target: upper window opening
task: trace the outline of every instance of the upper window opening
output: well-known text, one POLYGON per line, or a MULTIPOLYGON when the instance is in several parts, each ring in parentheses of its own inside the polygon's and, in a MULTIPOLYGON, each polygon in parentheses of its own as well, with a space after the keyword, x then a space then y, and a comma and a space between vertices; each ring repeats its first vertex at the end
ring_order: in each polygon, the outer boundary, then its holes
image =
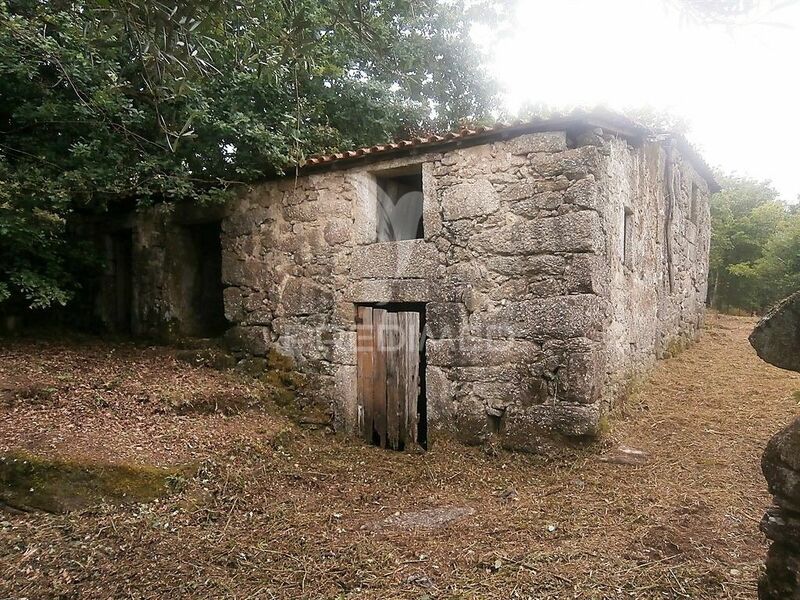
POLYGON ((377 241, 394 241, 414 239, 422 239, 424 235, 422 214, 423 210, 423 193, 421 164, 409 167, 387 171, 376 174, 377 186, 377 241))

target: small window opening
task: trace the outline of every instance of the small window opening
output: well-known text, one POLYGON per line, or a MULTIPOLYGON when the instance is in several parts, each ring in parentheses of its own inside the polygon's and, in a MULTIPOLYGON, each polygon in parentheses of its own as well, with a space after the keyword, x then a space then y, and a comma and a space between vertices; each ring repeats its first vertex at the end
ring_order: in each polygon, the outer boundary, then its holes
POLYGON ((689 216, 692 223, 697 224, 698 216, 698 208, 699 192, 699 188, 696 183, 692 183, 692 187, 690 201, 690 212, 689 216))
POLYGON ((414 166, 383 172, 376 175, 377 185, 377 241, 396 241, 414 239, 420 239, 424 238, 423 221, 423 193, 421 165, 414 166))
POLYGON ((626 207, 624 209, 623 222, 623 231, 622 240, 623 244, 622 252, 623 264, 628 268, 632 268, 633 242, 633 212, 630 208, 626 207))

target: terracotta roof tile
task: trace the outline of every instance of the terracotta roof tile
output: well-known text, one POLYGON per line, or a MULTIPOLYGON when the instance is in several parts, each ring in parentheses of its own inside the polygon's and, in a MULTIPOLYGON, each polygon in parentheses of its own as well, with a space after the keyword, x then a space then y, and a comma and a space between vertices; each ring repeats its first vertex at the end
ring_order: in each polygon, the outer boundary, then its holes
MULTIPOLYGON (((442 134, 434 134, 336 153, 316 155, 307 159, 301 167, 334 166, 339 162, 375 157, 376 159, 387 158, 396 153, 442 146, 481 143, 488 143, 494 139, 515 137, 526 133, 599 127, 627 138, 642 139, 653 137, 658 133, 625 116, 605 110, 576 111, 568 115, 549 118, 541 118, 528 121, 517 120, 509 123, 498 123, 491 126, 481 126, 473 129, 467 128, 442 134)), ((670 136, 675 138, 713 190, 719 189, 714 179, 712 171, 699 155, 681 136, 670 136)))

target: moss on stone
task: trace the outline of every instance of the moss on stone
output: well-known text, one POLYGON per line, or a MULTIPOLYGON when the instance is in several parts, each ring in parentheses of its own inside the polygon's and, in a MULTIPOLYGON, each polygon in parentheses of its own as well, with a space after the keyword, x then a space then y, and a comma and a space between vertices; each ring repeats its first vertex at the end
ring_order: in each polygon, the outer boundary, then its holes
POLYGON ((692 339, 684 336, 677 336, 670 339, 665 348, 662 358, 675 358, 688 348, 694 343, 692 339))
POLYGON ((295 367, 293 360, 289 357, 280 353, 275 349, 271 347, 266 356, 267 364, 267 368, 271 370, 286 371, 290 371, 295 367))
POLYGON ((613 430, 612 424, 610 419, 607 413, 602 413, 599 418, 597 428, 596 437, 600 439, 606 438, 610 436, 613 430))
POLYGON ((143 465, 86 463, 75 460, 59 460, 40 457, 24 452, 16 452, 0 457, 0 502, 22 510, 41 510, 49 512, 65 512, 84 508, 101 503, 149 502, 180 488, 175 482, 183 482, 191 467, 169 469, 143 465))
POLYGON ((270 349, 266 358, 267 362, 266 369, 261 379, 274 389, 274 402, 283 409, 290 409, 297 406, 297 392, 305 387, 307 381, 304 375, 294 370, 294 364, 291 358, 283 355, 274 349, 270 349))

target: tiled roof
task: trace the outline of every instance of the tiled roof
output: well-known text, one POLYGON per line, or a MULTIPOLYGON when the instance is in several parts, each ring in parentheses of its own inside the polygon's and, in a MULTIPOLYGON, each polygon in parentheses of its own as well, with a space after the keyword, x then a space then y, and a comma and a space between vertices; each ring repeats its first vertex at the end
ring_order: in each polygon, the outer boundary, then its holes
POLYGON ((354 150, 324 155, 318 155, 310 157, 303 166, 319 165, 345 159, 354 158, 414 147, 418 147, 461 140, 490 132, 495 132, 511 128, 521 123, 514 124, 499 124, 492 126, 483 126, 473 129, 464 128, 456 132, 450 132, 443 135, 431 135, 416 137, 411 139, 365 147, 354 150))
MULTIPOLYGON (((638 140, 657 136, 656 132, 627 117, 610 111, 600 110, 591 112, 577 111, 565 116, 537 119, 529 121, 518 121, 474 128, 466 128, 440 135, 427 135, 399 141, 330 154, 312 156, 302 165, 302 169, 312 169, 316 167, 343 167, 362 160, 384 160, 400 155, 443 148, 450 146, 474 145, 536 132, 564 130, 581 130, 598 127, 626 138, 638 140)), ((677 140, 680 148, 707 181, 712 190, 718 189, 711 170, 699 155, 682 137, 677 135, 672 137, 677 140)))

